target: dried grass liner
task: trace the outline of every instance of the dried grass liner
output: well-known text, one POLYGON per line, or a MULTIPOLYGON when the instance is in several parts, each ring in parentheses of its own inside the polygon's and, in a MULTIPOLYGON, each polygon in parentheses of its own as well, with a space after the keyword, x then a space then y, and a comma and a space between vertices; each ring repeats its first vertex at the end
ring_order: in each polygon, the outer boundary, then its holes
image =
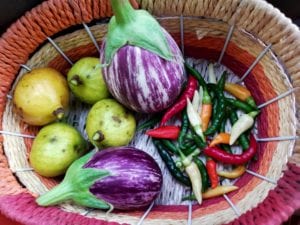
MULTIPOLYGON (((300 64, 300 37, 299 30, 287 19, 269 4, 257 0, 245 1, 192 1, 140 1, 140 6, 159 16, 177 16, 181 14, 192 17, 184 19, 185 41, 185 52, 187 56, 203 57, 217 61, 222 49, 229 25, 235 21, 237 26, 222 62, 238 75, 242 75, 264 48, 262 43, 273 44, 272 49, 281 61, 287 72, 287 77, 276 57, 269 52, 252 71, 245 82, 259 104, 294 87, 299 87, 300 64), (199 15, 210 19, 198 19, 199 15)), ((37 129, 20 122, 12 111, 11 101, 6 99, 22 63, 32 68, 50 66, 64 72, 70 67, 50 44, 46 44, 27 61, 36 48, 44 42, 47 36, 51 36, 73 25, 109 16, 111 11, 107 1, 86 1, 64 1, 52 0, 45 2, 27 14, 10 27, 0 40, 0 75, 1 83, 0 114, 2 121, 1 130, 35 134, 37 129), (59 11, 64 9, 65 13, 59 11)), ((289 142, 269 142, 260 144, 259 162, 251 165, 251 169, 258 173, 278 181, 277 186, 246 174, 238 181, 240 188, 237 192, 228 195, 241 212, 245 214, 238 218, 225 200, 218 198, 205 202, 201 208, 193 206, 193 223, 221 224, 233 221, 249 224, 264 224, 268 222, 279 224, 300 207, 299 198, 299 161, 299 143, 289 142), (293 149, 292 155, 287 164, 287 159, 293 149)), ((101 219, 104 225, 105 214, 98 210, 90 212, 86 218, 75 213, 86 214, 86 209, 69 204, 64 204, 61 209, 56 207, 42 208, 35 205, 33 196, 44 191, 55 184, 55 180, 47 180, 38 176, 33 172, 15 172, 22 168, 30 167, 27 158, 32 140, 8 136, 2 136, 1 141, 0 168, 1 172, 0 193, 0 209, 10 217, 27 224, 39 224, 45 221, 49 224, 103 224, 99 221, 91 218, 101 219), (24 187, 19 182, 16 177, 20 180, 24 187)), ((261 137, 286 136, 294 136, 296 132, 295 99, 299 104, 299 91, 263 109, 260 117, 258 130, 261 137)), ((60 37, 54 40, 73 61, 85 56, 97 55, 97 51, 84 29, 60 37)), ((155 206, 143 224, 185 224, 187 217, 187 206, 155 206)), ((121 223, 136 223, 144 212, 138 211, 127 213, 113 213, 109 220, 121 223)), ((164 18, 160 20, 163 26, 179 41, 179 18, 164 18)), ((106 32, 106 25, 92 26, 92 31, 98 40, 102 39, 106 32)), ((22 69, 19 76, 26 72, 22 69)))

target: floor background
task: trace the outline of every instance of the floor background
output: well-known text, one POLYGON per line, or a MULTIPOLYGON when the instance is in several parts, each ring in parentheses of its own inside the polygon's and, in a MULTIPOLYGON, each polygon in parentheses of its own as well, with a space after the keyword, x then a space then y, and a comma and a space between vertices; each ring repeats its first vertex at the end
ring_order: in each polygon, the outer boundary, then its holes
MULTIPOLYGON (((26 12, 28 10, 32 8, 38 4, 42 2, 42 0, 0 0, 0 36, 7 28, 7 27, 26 12)), ((267 0, 276 7, 280 9, 286 16, 291 18, 294 22, 300 26, 300 0, 267 0)), ((300 225, 300 212, 297 212, 285 223, 282 225, 300 225)), ((0 213, 0 225, 21 225, 10 220, 0 213)))

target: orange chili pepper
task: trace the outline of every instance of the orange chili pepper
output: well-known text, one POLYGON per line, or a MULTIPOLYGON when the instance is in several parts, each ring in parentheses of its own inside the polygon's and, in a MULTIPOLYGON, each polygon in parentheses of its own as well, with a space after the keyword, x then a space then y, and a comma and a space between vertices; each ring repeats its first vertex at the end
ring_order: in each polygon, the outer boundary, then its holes
POLYGON ((246 169, 247 168, 243 165, 240 165, 238 166, 234 169, 231 171, 217 171, 217 174, 220 176, 231 179, 234 179, 241 176, 241 175, 245 173, 246 169))
POLYGON ((244 86, 238 84, 232 83, 225 83, 224 90, 228 92, 234 96, 238 99, 244 101, 255 108, 257 107, 255 102, 249 90, 244 86))
POLYGON ((245 87, 241 85, 233 83, 225 83, 225 85, 224 89, 231 94, 237 98, 243 101, 246 101, 247 98, 252 96, 249 90, 245 87))
POLYGON ((200 115, 202 122, 202 129, 204 133, 207 129, 211 118, 212 112, 212 104, 203 104, 202 106, 201 115, 200 115))
POLYGON ((217 186, 216 188, 207 190, 206 192, 202 193, 202 195, 203 199, 207 199, 223 195, 224 194, 225 194, 238 189, 238 187, 236 186, 217 186))
MULTIPOLYGON (((221 196, 224 194, 237 190, 239 187, 237 186, 226 185, 222 186, 217 186, 217 187, 213 189, 209 189, 201 194, 203 199, 208 199, 216 197, 221 196)), ((188 196, 187 196, 182 199, 183 201, 188 200, 196 200, 195 195, 193 194, 188 196)))
POLYGON ((204 133, 207 129, 212 115, 212 105, 211 98, 206 87, 205 89, 204 87, 203 92, 202 109, 200 115, 200 116, 202 123, 202 129, 204 133))
POLYGON ((212 141, 209 146, 210 147, 214 146, 218 144, 229 144, 230 138, 230 134, 226 133, 219 133, 212 141))

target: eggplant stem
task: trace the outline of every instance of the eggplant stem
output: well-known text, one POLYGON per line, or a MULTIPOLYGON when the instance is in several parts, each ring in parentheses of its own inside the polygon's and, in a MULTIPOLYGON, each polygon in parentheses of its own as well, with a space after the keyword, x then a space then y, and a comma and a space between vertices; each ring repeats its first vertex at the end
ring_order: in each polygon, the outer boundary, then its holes
POLYGON ((55 205, 67 200, 71 199, 73 194, 72 193, 72 187, 66 183, 64 185, 63 183, 58 186, 55 187, 50 191, 43 195, 38 198, 37 198, 36 202, 41 206, 55 205))
POLYGON ((122 24, 123 24, 131 20, 134 20, 134 10, 128 0, 111 0, 111 3, 113 11, 114 12, 117 23, 122 24))

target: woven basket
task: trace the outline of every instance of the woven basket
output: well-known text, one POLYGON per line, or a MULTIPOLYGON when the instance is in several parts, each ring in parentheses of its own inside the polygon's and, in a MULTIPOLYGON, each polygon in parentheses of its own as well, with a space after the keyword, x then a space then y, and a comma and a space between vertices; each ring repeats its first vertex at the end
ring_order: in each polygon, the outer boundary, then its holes
MULTIPOLYGON (((266 2, 258 0, 205 0, 201 1, 193 0, 140 0, 137 4, 142 8, 157 16, 160 22, 180 44, 180 33, 179 16, 184 15, 184 48, 186 57, 201 58, 217 61, 222 50, 230 25, 236 26, 221 63, 227 67, 238 76, 242 76, 268 44, 272 44, 272 48, 252 70, 245 80, 245 84, 251 92, 257 103, 261 104, 300 85, 300 33, 297 27, 281 13, 266 2)), ((99 44, 106 33, 106 25, 102 20, 112 15, 108 0, 49 0, 28 12, 7 30, 0 40, 0 108, 1 130, 32 135, 38 133, 38 128, 29 126, 20 121, 12 111, 12 101, 6 97, 13 90, 14 82, 27 71, 19 66, 24 63, 31 68, 50 66, 64 73, 69 69, 70 65, 47 41, 47 37, 55 37, 55 41, 73 62, 84 56, 97 56, 98 52, 85 30, 75 25, 100 21, 103 23, 90 27, 99 44)), ((246 173, 234 184, 241 188, 228 196, 241 213, 238 217, 223 197, 207 200, 201 206, 193 205, 193 224, 280 224, 300 208, 300 142, 295 140, 281 141, 260 142, 258 161, 250 164, 250 170, 276 181, 276 185, 246 173)), ((125 212, 115 212, 110 214, 108 223, 104 212, 97 210, 87 213, 87 209, 70 204, 64 204, 58 207, 38 207, 35 202, 35 197, 57 184, 58 180, 42 178, 32 171, 26 171, 30 166, 27 158, 33 139, 2 135, 0 144, 0 210, 9 217, 24 224, 43 224, 52 225, 75 224, 81 225, 90 224, 136 224, 145 211, 125 212)), ((300 100, 300 93, 296 90, 285 97, 263 108, 259 117, 257 130, 260 137, 298 136, 296 107, 300 100)), ((143 224, 186 224, 188 214, 187 205, 156 205, 152 210, 143 224)))

